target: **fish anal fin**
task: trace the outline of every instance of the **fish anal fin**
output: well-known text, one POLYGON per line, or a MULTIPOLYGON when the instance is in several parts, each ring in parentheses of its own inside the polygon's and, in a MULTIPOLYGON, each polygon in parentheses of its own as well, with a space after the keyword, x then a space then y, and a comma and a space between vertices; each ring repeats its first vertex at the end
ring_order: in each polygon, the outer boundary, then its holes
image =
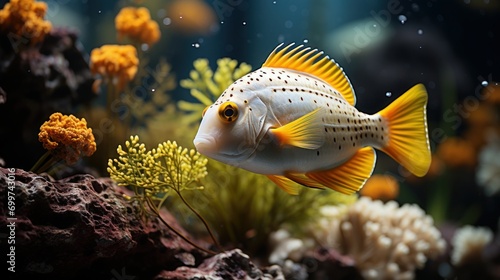
POLYGON ((423 84, 417 84, 402 95, 379 113, 387 122, 389 132, 387 146, 380 148, 413 174, 420 177, 425 175, 430 167, 431 159, 431 155, 429 143, 426 115, 427 93, 423 84))
POLYGON ((319 108, 287 124, 277 128, 273 128, 269 131, 277 138, 281 145, 285 145, 294 146, 306 149, 316 149, 322 146, 324 142, 324 136, 321 132, 323 129, 324 125, 321 118, 320 109, 319 108))
POLYGON ((263 67, 269 67, 284 68, 303 72, 323 80, 339 92, 349 104, 354 106, 356 102, 356 99, 352 85, 340 66, 334 61, 316 49, 310 50, 310 48, 300 45, 292 49, 291 48, 294 44, 292 43, 280 49, 283 45, 282 43, 274 49, 262 66, 263 67))
POLYGON ((307 177, 327 187, 344 194, 352 194, 360 190, 373 171, 376 158, 376 155, 374 149, 370 147, 366 147, 357 151, 357 153, 350 159, 341 165, 329 170, 310 172, 305 174, 307 177))
POLYGON ((301 173, 285 172, 285 176, 293 181, 306 187, 312 188, 323 189, 325 188, 325 186, 307 177, 305 174, 301 173))
POLYGON ((283 176, 277 175, 267 175, 268 178, 274 183, 282 189, 289 194, 294 195, 298 195, 299 191, 299 187, 296 183, 289 179, 283 176))

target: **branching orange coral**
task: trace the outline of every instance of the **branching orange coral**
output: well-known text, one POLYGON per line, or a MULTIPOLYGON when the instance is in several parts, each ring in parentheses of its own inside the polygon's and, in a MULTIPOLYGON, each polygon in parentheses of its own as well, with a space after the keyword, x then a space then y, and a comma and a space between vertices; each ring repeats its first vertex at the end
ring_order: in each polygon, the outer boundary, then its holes
POLYGON ((43 143, 43 147, 48 150, 51 151, 53 156, 58 159, 63 159, 69 164, 73 164, 78 160, 81 155, 90 156, 96 151, 96 145, 94 136, 91 128, 87 128, 87 122, 83 117, 81 120, 72 115, 67 116, 60 113, 55 113, 50 116, 49 121, 46 121, 40 128, 39 141, 43 143))
POLYGON ((145 43, 151 45, 157 42, 160 38, 160 32, 159 28, 158 23, 150 18, 150 13, 148 9, 143 7, 138 8, 130 7, 123 7, 115 18, 115 25, 119 35, 119 37, 126 36, 133 40, 141 43, 145 43))
POLYGON ((93 74, 101 74, 101 76, 109 78, 110 82, 117 86, 118 91, 119 90, 123 89, 124 85, 135 77, 138 69, 139 60, 137 56, 137 51, 135 47, 131 45, 103 45, 102 47, 92 50, 90 57, 90 68, 93 74))
POLYGON ((4 32, 10 32, 22 38, 14 38, 21 42, 28 42, 32 44, 42 41, 46 34, 50 32, 52 26, 50 22, 43 20, 47 9, 47 4, 42 2, 36 2, 32 0, 11 0, 9 4, 8 2, 1 11, 0 9, 0 29, 4 32))

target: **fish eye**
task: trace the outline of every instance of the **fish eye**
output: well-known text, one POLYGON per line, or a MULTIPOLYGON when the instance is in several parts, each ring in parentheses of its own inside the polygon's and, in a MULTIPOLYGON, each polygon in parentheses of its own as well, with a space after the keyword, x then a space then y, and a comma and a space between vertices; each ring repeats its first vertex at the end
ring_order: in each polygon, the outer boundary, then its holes
POLYGON ((202 112, 202 118, 203 118, 207 110, 210 106, 210 105, 206 107, 205 107, 203 111, 202 112))
POLYGON ((230 123, 236 120, 238 116, 238 106, 233 102, 231 102, 227 101, 229 102, 224 102, 219 108, 219 115, 222 121, 227 122, 225 123, 230 123))

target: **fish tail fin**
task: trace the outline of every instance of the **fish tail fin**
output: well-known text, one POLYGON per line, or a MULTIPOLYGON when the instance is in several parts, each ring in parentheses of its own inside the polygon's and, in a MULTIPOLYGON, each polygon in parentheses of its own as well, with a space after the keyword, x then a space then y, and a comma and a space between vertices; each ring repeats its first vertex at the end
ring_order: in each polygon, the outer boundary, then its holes
POLYGON ((417 84, 410 89, 381 111, 379 113, 387 122, 389 133, 387 144, 380 149, 389 155, 405 168, 415 175, 421 177, 427 173, 431 162, 431 157, 427 127, 426 112, 426 106, 428 98, 426 90, 423 84, 417 84))

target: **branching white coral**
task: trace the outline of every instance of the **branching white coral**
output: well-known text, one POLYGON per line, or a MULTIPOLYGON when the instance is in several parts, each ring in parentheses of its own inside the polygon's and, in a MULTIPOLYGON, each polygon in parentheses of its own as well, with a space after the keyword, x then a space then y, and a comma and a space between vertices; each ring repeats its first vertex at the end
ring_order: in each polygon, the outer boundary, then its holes
POLYGON ((428 258, 433 258, 444 252, 445 242, 440 233, 433 225, 433 219, 429 216, 417 205, 404 205, 400 207, 396 202, 392 201, 384 204, 380 201, 374 201, 366 197, 362 197, 356 202, 345 210, 328 208, 325 212, 325 217, 320 220, 318 224, 314 225, 312 232, 318 242, 323 246, 333 248, 345 255, 352 257, 355 261, 355 265, 366 279, 414 279, 414 269, 423 267, 428 258))
POLYGON ((500 138, 497 134, 491 134, 489 143, 481 151, 479 155, 479 165, 477 169, 476 179, 478 184, 484 187, 485 191, 487 195, 494 195, 500 192, 500 146, 499 142, 500 138))
POLYGON ((453 237, 452 242, 453 250, 451 256, 451 263, 456 266, 460 266, 469 263, 474 262, 480 259, 483 250, 486 245, 491 242, 493 238, 493 234, 491 230, 487 228, 479 227, 468 226, 464 226, 456 231, 453 237))

